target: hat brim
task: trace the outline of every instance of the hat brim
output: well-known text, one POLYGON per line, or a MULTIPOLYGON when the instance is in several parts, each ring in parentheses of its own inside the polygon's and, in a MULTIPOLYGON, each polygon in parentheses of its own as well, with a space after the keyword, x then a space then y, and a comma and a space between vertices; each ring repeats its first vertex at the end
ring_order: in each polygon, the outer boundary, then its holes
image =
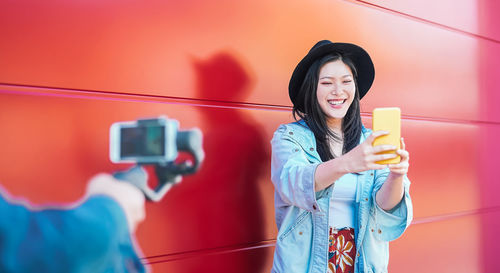
POLYGON ((303 98, 298 98, 299 91, 306 74, 311 65, 318 59, 331 53, 339 53, 343 56, 348 58, 353 62, 357 72, 357 81, 360 99, 364 97, 370 88, 374 80, 375 72, 373 63, 368 53, 362 48, 356 45, 348 43, 334 43, 330 42, 313 48, 309 52, 298 64, 294 70, 289 83, 289 95, 292 102, 299 111, 304 112, 303 98))

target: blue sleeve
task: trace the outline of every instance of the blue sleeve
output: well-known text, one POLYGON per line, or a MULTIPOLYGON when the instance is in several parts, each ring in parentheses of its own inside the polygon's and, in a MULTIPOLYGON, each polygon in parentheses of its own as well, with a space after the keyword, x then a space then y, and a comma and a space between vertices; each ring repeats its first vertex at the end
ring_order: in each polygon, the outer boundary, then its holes
POLYGON ((386 211, 379 207, 376 201, 376 194, 385 182, 389 174, 389 168, 375 171, 375 185, 372 198, 374 212, 373 210, 377 230, 383 231, 376 234, 379 240, 386 241, 391 241, 400 237, 409 226, 413 218, 413 210, 412 203, 409 191, 410 187, 410 181, 405 174, 403 179, 404 187, 404 193, 401 202, 390 211, 386 211))
POLYGON ((0 195, 0 260, 0 271, 8 273, 29 272, 145 272, 144 267, 136 253, 129 233, 125 215, 120 206, 110 198, 105 196, 93 196, 79 206, 71 209, 47 209, 36 211, 32 211, 21 205, 9 203, 0 195))
POLYGON ((313 211, 319 208, 316 198, 314 179, 315 172, 319 163, 310 163, 306 154, 298 143, 287 137, 286 127, 282 125, 276 131, 271 141, 272 147, 271 170, 271 178, 276 192, 284 203, 295 206, 308 211, 313 211))

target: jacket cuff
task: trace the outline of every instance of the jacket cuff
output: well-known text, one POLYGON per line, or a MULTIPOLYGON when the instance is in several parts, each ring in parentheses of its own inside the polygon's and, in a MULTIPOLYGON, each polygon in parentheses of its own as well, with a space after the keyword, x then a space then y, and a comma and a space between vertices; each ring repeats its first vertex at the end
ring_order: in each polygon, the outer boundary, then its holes
POLYGON ((321 209, 317 201, 321 196, 322 191, 318 192, 315 191, 315 174, 316 170, 320 163, 317 163, 310 165, 310 167, 312 171, 311 176, 312 176, 309 181, 312 181, 311 185, 310 194, 306 195, 307 204, 311 204, 308 209, 308 210, 312 212, 316 212, 321 211, 321 209), (309 198, 311 200, 307 200, 309 198))
POLYGON ((384 241, 391 241, 399 238, 410 224, 413 218, 411 198, 410 199, 409 190, 410 183, 406 176, 404 178, 404 192, 402 200, 394 208, 389 211, 382 209, 376 202, 376 191, 374 192, 372 197, 374 210, 375 226, 376 230, 375 231, 377 239, 384 241))

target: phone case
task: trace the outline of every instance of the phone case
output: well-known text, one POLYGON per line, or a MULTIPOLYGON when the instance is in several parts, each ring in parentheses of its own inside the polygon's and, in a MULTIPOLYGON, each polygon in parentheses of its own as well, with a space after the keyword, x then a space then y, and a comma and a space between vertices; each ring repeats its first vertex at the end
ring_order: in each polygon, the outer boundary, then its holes
MULTIPOLYGON (((396 146, 400 150, 401 126, 401 112, 399 108, 395 107, 389 108, 375 108, 373 111, 372 127, 374 132, 381 130, 388 131, 390 135, 386 135, 376 138, 373 143, 373 146, 384 144, 388 144, 396 146)), ((392 164, 400 162, 400 155, 395 158, 381 161, 375 163, 382 164, 392 164)), ((387 153, 395 153, 395 151, 384 152, 387 153)))

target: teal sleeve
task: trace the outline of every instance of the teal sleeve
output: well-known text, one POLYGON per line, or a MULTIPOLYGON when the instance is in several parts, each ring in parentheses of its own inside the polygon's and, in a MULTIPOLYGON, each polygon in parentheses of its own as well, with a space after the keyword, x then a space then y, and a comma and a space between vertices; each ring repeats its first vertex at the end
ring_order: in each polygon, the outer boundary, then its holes
POLYGON ((316 169, 321 162, 311 163, 301 145, 287 136, 286 126, 280 126, 275 133, 271 142, 272 147, 271 168, 271 178, 276 192, 284 203, 288 205, 292 205, 308 211, 314 211, 320 207, 317 202, 315 190, 314 177, 316 169))
POLYGON ((399 204, 395 206, 392 210, 386 211, 379 207, 376 201, 376 194, 387 178, 389 174, 388 168, 380 171, 376 171, 375 185, 372 198, 374 210, 373 211, 376 225, 376 229, 382 231, 375 233, 379 240, 386 241, 391 241, 400 237, 409 226, 413 218, 413 207, 409 191, 410 187, 410 182, 406 175, 403 177, 404 189, 404 193, 402 199, 399 204))
POLYGON ((144 272, 145 270, 136 252, 129 232, 125 215, 120 206, 111 198, 104 196, 93 196, 79 206, 71 209, 47 209, 36 211, 32 211, 21 205, 9 203, 0 196, 0 260, 0 272, 55 272, 144 272))

